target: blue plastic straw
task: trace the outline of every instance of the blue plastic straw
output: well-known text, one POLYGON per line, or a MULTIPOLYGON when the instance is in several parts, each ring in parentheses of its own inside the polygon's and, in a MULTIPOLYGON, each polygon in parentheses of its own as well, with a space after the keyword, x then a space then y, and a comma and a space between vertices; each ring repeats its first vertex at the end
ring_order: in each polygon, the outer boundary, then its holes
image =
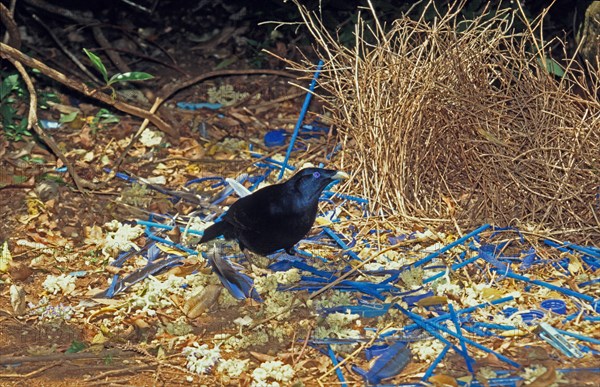
MULTIPOLYGON (((425 319, 419 315, 409 311, 397 304, 393 305, 418 324, 423 324, 421 325, 430 327, 425 329, 430 332, 436 329, 456 338, 458 338, 456 334, 446 327, 439 324, 437 324, 425 319)), ((491 353, 500 360, 516 368, 520 369, 521 365, 505 356, 478 343, 463 336, 464 342, 487 353, 491 353)), ((442 336, 437 333, 433 336, 437 338, 442 336)), ((443 339, 443 342, 448 343, 447 339, 443 339)), ((462 350, 459 349, 457 352, 462 354, 462 350)))
POLYGON ((600 254, 596 252, 591 248, 567 242, 563 243, 562 245, 550 240, 546 239, 543 241, 548 245, 556 248, 561 251, 565 251, 574 250, 579 252, 593 257, 600 258, 600 254))
POLYGON ((462 350, 457 346, 451 342, 438 332, 439 328, 437 325, 432 323, 425 320, 419 316, 403 308, 397 304, 393 306, 398 309, 403 313, 414 321, 420 327, 426 331, 430 334, 435 338, 445 344, 450 346, 456 353, 464 357, 462 350))
POLYGON ((568 296, 571 296, 591 303, 596 300, 591 296, 558 286, 539 280, 533 280, 521 275, 511 272, 503 272, 505 277, 511 278, 519 280, 540 286, 557 291, 568 296))
POLYGON ((457 335, 462 348, 467 367, 468 371, 472 374, 474 374, 473 364, 475 363, 474 359, 469 356, 465 341, 461 331, 460 323, 459 323, 457 315, 453 306, 450 302, 448 305, 450 315, 453 322, 455 326, 457 335))
POLYGON ((451 347, 451 345, 446 345, 444 348, 438 355, 430 365, 426 371, 422 378, 422 381, 426 382, 432 375, 435 369, 438 365, 443 359, 444 358, 451 347))
POLYGON ((573 332, 568 331, 555 328, 555 330, 564 335, 572 337, 582 341, 584 341, 599 345, 600 345, 600 340, 586 336, 573 332))
POLYGON ((318 64, 312 80, 309 87, 309 91, 306 96, 299 116, 294 129, 290 143, 288 147, 284 161, 278 177, 279 181, 283 176, 288 162, 296 140, 301 126, 308 109, 310 102, 312 98, 312 93, 316 86, 316 82, 324 63, 321 59, 318 64))
MULTIPOLYGON (((173 226, 172 226, 154 222, 141 220, 136 220, 136 224, 143 225, 148 227, 165 229, 170 231, 175 227, 173 226)), ((185 228, 186 227, 183 227, 179 226, 180 231, 185 232, 196 235, 202 236, 204 232, 191 229, 187 229, 187 232, 185 228)))
POLYGON ((486 230, 492 226, 489 224, 485 224, 468 234, 447 245, 443 247, 439 250, 418 261, 414 262, 411 266, 416 267, 426 264, 447 251, 463 243, 470 238, 477 235, 486 230))
POLYGON ((353 259, 361 261, 357 254, 353 252, 347 244, 334 232, 331 229, 327 227, 322 227, 323 231, 335 241, 343 250, 350 255, 353 259))
MULTIPOLYGON (((459 269, 467 265, 476 261, 480 258, 479 255, 477 255, 465 261, 458 263, 454 264, 451 266, 451 270, 454 271, 459 269)), ((423 283, 427 283, 435 280, 445 275, 445 271, 436 274, 430 277, 423 280, 423 283)))
POLYGON ((334 367, 336 367, 336 371, 335 371, 337 375, 342 387, 347 387, 347 384, 344 375, 343 375, 341 367, 337 367, 337 365, 338 366, 339 363, 335 354, 330 345, 328 345, 328 354, 331 360, 334 367))
MULTIPOLYGON (((476 310, 492 305, 496 305, 514 300, 514 296, 508 296, 506 297, 500 298, 489 302, 483 303, 469 307, 463 309, 456 312, 457 316, 464 314, 470 313, 476 310)), ((431 321, 436 322, 440 322, 451 318, 450 312, 439 316, 435 318, 431 319, 431 321)), ((418 327, 415 323, 404 327, 405 332, 407 330, 414 329, 418 327)))
POLYGON ((146 230, 146 235, 149 239, 171 246, 175 247, 191 255, 198 255, 198 252, 194 250, 188 248, 180 244, 174 243, 166 239, 157 236, 152 233, 148 227, 146 230))

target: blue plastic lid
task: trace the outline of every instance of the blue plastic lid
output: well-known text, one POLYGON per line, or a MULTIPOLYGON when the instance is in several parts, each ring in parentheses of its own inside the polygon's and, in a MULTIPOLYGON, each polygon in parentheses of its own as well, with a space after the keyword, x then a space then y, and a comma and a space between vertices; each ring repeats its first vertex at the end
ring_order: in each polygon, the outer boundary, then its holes
POLYGON ((566 304, 563 300, 557 299, 548 299, 550 300, 545 300, 540 303, 541 308, 544 309, 551 311, 558 314, 566 314, 566 304))
POLYGON ((503 314, 507 317, 509 317, 513 314, 517 312, 519 309, 515 307, 507 307, 502 310, 503 314))
POLYGON ((268 147, 283 146, 286 142, 286 131, 283 129, 275 129, 277 130, 272 130, 266 133, 264 137, 264 144, 268 147))
POLYGON ((528 310, 530 311, 525 311, 519 314, 524 322, 529 325, 544 317, 545 313, 539 310, 528 310))

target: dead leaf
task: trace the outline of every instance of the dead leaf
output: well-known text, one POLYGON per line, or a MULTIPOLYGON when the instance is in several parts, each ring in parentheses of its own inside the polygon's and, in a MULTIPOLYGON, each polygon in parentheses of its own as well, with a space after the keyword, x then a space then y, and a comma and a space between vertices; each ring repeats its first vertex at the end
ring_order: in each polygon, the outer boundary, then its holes
POLYGON ((18 316, 24 314, 27 308, 26 298, 25 300, 26 295, 24 289, 21 287, 14 284, 10 286, 10 300, 14 313, 18 316))
POLYGON ((200 293, 194 296, 187 300, 183 307, 183 311, 188 317, 192 319, 201 316, 205 312, 213 305, 215 304, 223 288, 221 285, 211 284, 203 289, 200 293))
POLYGON ((447 375, 441 374, 440 374, 432 376, 433 377, 429 378, 429 382, 433 383, 436 387, 458 387, 458 383, 454 377, 447 375))
POLYGON ((267 354, 250 351, 250 353, 253 357, 262 362, 271 361, 275 360, 276 358, 277 357, 273 356, 267 354))
POLYGON ((417 305, 421 307, 425 307, 437 305, 444 305, 448 303, 448 301, 447 297, 443 296, 431 296, 422 299, 416 302, 417 305))
POLYGON ((557 374, 555 368, 551 366, 549 366, 546 372, 539 376, 529 384, 528 383, 528 387, 547 387, 551 385, 555 382, 557 378, 557 374))

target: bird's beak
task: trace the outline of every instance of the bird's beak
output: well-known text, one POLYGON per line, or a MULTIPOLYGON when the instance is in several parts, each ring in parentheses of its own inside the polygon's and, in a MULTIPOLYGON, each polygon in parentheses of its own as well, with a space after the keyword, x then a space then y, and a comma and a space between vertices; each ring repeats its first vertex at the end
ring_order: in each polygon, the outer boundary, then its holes
POLYGON ((331 179, 336 180, 344 180, 349 179, 350 176, 346 173, 342 171, 337 171, 331 178, 331 179))

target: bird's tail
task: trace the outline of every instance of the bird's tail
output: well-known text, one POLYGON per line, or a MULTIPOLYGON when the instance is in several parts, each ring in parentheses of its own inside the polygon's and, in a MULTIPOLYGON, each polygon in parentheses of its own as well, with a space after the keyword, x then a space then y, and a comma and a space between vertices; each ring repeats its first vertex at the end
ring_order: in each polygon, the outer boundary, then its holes
POLYGON ((219 221, 205 229, 202 237, 199 242, 199 244, 207 242, 212 240, 224 234, 227 230, 228 226, 226 222, 219 221))

